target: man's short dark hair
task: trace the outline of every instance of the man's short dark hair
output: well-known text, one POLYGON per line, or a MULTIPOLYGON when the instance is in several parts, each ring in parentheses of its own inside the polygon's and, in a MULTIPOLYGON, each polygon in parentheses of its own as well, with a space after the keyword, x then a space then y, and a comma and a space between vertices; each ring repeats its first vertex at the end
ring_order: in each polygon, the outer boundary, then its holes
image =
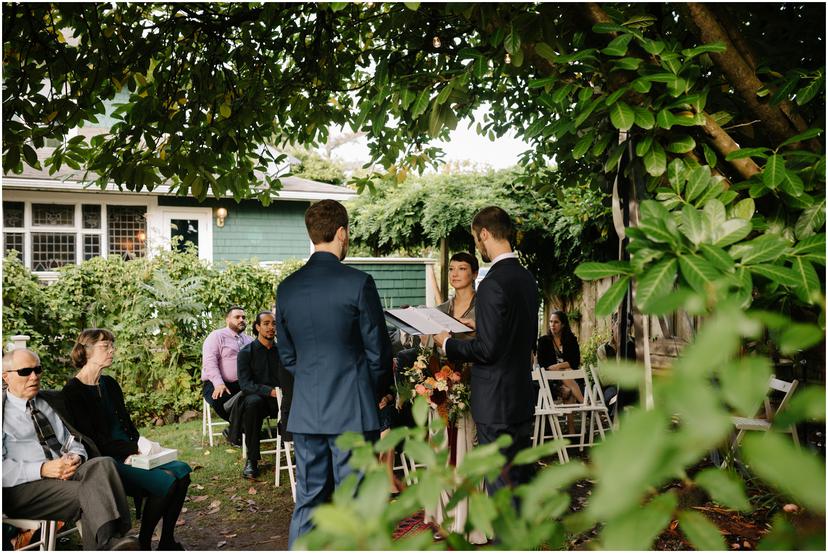
POLYGON ((477 258, 473 255, 467 252, 458 252, 451 256, 450 262, 454 261, 459 262, 464 262, 469 264, 471 268, 473 273, 479 273, 479 264, 477 258))
POLYGON ((511 219, 506 211, 497 206, 489 206, 480 210, 474 217, 472 221, 472 228, 477 235, 484 227, 495 239, 511 241, 514 231, 514 227, 511 219))
POLYGON ((254 322, 252 326, 252 331, 254 336, 258 337, 259 327, 261 320, 262 316, 267 315, 273 316, 275 321, 275 316, 273 312, 268 310, 269 311, 261 311, 257 314, 254 322))
POLYGON ((238 305, 232 305, 226 310, 225 314, 225 318, 226 318, 235 310, 240 310, 244 311, 244 308, 238 305))
POLYGON ((312 204, 307 210, 305 214, 305 222, 308 234, 313 244, 328 243, 333 241, 337 231, 341 227, 348 228, 348 214, 346 208, 340 203, 334 200, 326 199, 312 204))

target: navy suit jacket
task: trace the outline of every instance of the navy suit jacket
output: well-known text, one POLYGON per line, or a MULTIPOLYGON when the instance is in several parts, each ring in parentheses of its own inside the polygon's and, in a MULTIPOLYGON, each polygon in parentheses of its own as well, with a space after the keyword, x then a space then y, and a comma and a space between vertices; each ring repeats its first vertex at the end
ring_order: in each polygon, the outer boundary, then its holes
POLYGON ((382 306, 372 277, 364 272, 342 264, 334 254, 316 251, 303 267, 284 280, 277 289, 277 331, 280 355, 285 368, 294 375, 293 399, 288 421, 288 430, 294 433, 317 434, 339 434, 347 431, 366 432, 380 429, 378 401, 385 392, 392 377, 392 354, 382 306))
POLYGON ((447 356, 453 360, 471 361, 471 410, 475 422, 486 424, 519 424, 532 418, 534 410, 534 395, 531 378, 532 352, 538 329, 538 293, 535 278, 514 258, 506 258, 493 265, 479 286, 476 298, 476 337, 471 340, 449 339, 446 344, 447 356))

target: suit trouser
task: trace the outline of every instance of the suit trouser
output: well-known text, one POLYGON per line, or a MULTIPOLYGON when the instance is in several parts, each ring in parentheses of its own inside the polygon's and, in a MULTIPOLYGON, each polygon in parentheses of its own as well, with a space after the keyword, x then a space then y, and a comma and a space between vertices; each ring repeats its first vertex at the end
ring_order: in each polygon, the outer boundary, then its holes
POLYGON ((493 496, 497 490, 507 486, 516 486, 530 481, 532 474, 532 469, 530 465, 515 466, 510 463, 518 452, 531 446, 531 440, 534 422, 530 419, 524 423, 512 424, 496 424, 476 423, 478 443, 484 445, 495 442, 500 435, 507 434, 512 437, 512 444, 499 451, 506 457, 507 463, 502 471, 494 481, 486 480, 486 488, 489 495, 493 496))
MULTIPOLYGON (((312 529, 311 517, 314 509, 319 505, 329 500, 334 490, 353 470, 348 464, 351 453, 337 448, 335 442, 339 435, 315 434, 305 434, 293 432, 293 441, 296 460, 296 502, 290 525, 288 547, 292 548, 296 539, 312 529)), ((379 436, 379 431, 363 432, 366 440, 375 441, 379 436)))
POLYGON ((242 423, 244 432, 247 451, 247 459, 254 461, 260 461, 260 432, 264 419, 268 416, 278 416, 278 404, 276 398, 266 398, 258 394, 244 395, 240 400, 243 402, 242 407, 242 423))
POLYGON ((82 463, 70 480, 43 479, 3 489, 3 509, 5 515, 14 518, 74 521, 80 518, 82 528, 84 550, 102 549, 110 538, 125 535, 131 527, 130 512, 123 486, 112 457, 98 457, 82 463))

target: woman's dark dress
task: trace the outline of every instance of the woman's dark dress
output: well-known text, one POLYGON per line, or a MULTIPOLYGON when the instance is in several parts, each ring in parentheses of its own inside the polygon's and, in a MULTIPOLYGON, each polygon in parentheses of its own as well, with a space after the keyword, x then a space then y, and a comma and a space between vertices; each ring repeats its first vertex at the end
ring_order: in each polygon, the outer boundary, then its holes
POLYGON ((67 406, 78 430, 93 440, 100 450, 102 455, 111 456, 116 462, 116 466, 128 495, 142 495, 165 496, 177 479, 183 478, 192 471, 189 465, 181 461, 173 461, 150 470, 141 469, 124 464, 124 460, 130 455, 138 453, 138 442, 139 434, 126 409, 121 388, 113 378, 107 375, 101 375, 98 385, 86 385, 76 378, 71 379, 63 388, 67 406))
MULTIPOLYGON (((543 368, 547 368, 551 365, 564 362, 568 362, 572 370, 577 370, 580 366, 580 351, 578 342, 573 333, 567 333, 562 338, 562 352, 555 346, 553 337, 549 334, 540 337, 538 341, 537 356, 537 362, 543 368)), ((583 381, 577 380, 576 382, 583 393, 583 381)), ((560 382, 556 380, 556 388, 559 388, 560 382)))

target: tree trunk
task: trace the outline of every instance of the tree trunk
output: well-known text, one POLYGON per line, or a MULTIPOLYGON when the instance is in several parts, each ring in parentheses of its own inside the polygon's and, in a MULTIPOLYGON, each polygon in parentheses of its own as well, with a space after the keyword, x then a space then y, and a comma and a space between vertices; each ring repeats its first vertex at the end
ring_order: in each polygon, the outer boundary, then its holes
POLYGON ((441 276, 440 281, 440 288, 442 297, 444 302, 448 300, 448 276, 449 254, 447 240, 444 236, 440 241, 441 276))

